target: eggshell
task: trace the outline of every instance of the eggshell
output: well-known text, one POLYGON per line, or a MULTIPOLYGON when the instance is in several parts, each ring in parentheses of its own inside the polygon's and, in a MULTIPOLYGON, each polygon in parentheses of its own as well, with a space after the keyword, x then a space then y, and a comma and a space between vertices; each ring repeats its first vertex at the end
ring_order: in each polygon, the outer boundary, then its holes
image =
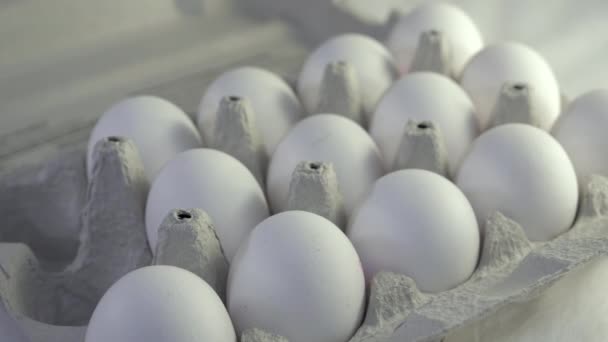
POLYGON ((170 210, 177 208, 199 208, 205 211, 211 218, 220 242, 226 257, 230 261, 242 241, 255 226, 269 215, 267 204, 262 190, 256 180, 247 168, 237 160, 228 154, 213 149, 195 149, 179 154, 163 168, 153 183, 148 196, 146 208, 146 226, 149 244, 154 251, 157 242, 159 226, 170 210))
POLYGON ((138 149, 144 165, 144 170, 149 180, 153 180, 164 164, 180 152, 194 148, 201 147, 202 143, 198 131, 188 116, 179 108, 167 100, 152 96, 139 96, 126 99, 114 105, 106 112, 100 118, 93 129, 88 143, 87 164, 87 171, 90 179, 93 165, 92 157, 95 144, 103 138, 111 136, 122 136, 133 140, 138 149))
POLYGON ((579 179, 579 185, 583 185, 587 182, 584 180, 593 174, 608 176, 608 142, 607 136, 608 128, 608 89, 598 89, 582 95, 573 101, 554 127, 553 134, 565 149, 573 163, 579 179))
POLYGON ((228 308, 237 330, 241 332, 249 328, 259 328, 284 336, 291 342, 343 342, 348 340, 359 326, 365 307, 365 282, 359 259, 351 243, 339 228, 323 217, 303 211, 287 211, 273 216, 260 223, 252 232, 235 257, 231 267, 228 282, 228 308))
POLYGON ((352 218, 347 233, 360 256, 368 282, 378 271, 389 271, 407 275, 415 281, 420 290, 427 292, 445 291, 458 285, 468 279, 476 267, 480 246, 480 233, 473 209, 465 196, 453 183, 441 176, 427 170, 409 169, 393 172, 379 179, 375 184, 371 193, 352 218))
POLYGON ((215 135, 215 128, 218 108, 221 98, 228 96, 235 96, 247 98, 250 103, 254 113, 256 126, 262 136, 265 149, 268 156, 272 154, 278 143, 285 134, 301 117, 303 110, 294 92, 286 82, 275 74, 263 69, 252 67, 241 67, 224 73, 214 80, 207 89, 199 105, 198 118, 198 127, 206 144, 211 145, 215 135))
POLYGON ((173 266, 150 266, 133 271, 119 279, 104 295, 95 309, 86 332, 85 342, 131 342, 135 341, 158 342, 198 342, 202 341, 233 342, 237 341, 234 329, 229 316, 222 302, 213 289, 202 279, 190 272, 173 266))
POLYGON ((448 153, 448 163, 450 174, 454 175, 469 146, 479 133, 478 124, 473 103, 465 92, 454 82, 448 78, 438 74, 429 72, 416 72, 405 76, 394 84, 387 92, 379 103, 370 126, 370 134, 377 144, 382 153, 386 168, 391 169, 397 154, 404 132, 405 125, 409 120, 420 121, 431 120, 439 126, 448 153))
POLYGON ((298 123, 285 137, 278 146, 270 162, 267 179, 267 193, 273 212, 279 212, 285 210, 292 173, 300 161, 314 161, 329 162, 333 164, 338 180, 338 188, 342 196, 346 213, 350 214, 359 201, 366 195, 375 180, 384 174, 381 157, 376 145, 366 131, 353 121, 344 117, 333 114, 318 114, 305 119, 298 123))
POLYGON ((425 3, 417 7, 399 19, 389 35, 386 43, 389 49, 393 54, 402 73, 408 73, 417 50, 420 34, 427 31, 434 30, 440 31, 447 40, 449 52, 451 58, 449 75, 453 77, 459 77, 465 65, 472 56, 483 48, 483 40, 481 34, 470 17, 461 9, 451 4, 445 3, 425 3))
POLYGON ((531 107, 537 110, 540 127, 546 130, 550 130, 560 113, 561 107, 561 97, 559 87, 553 71, 546 61, 537 52, 522 44, 511 42, 506 42, 486 47, 474 56, 466 66, 462 74, 461 85, 471 97, 477 108, 477 112, 482 129, 486 129, 493 121, 492 113, 502 85, 507 82, 525 83, 531 89, 530 98, 531 107))
POLYGON ((459 171, 456 182, 471 202, 480 223, 484 223, 488 216, 494 212, 499 211, 522 226, 531 241, 547 241, 569 229, 575 217, 578 203, 578 186, 574 168, 565 151, 553 137, 541 129, 526 124, 506 124, 494 128, 481 135, 473 144, 459 171))
POLYGON ((316 112, 320 99, 320 90, 325 68, 328 63, 342 61, 350 63, 356 70, 363 108, 368 122, 371 118, 377 103, 384 92, 398 75, 396 66, 391 55, 383 45, 369 37, 357 34, 345 34, 329 39, 312 52, 306 61, 301 71, 297 85, 298 93, 307 111, 312 114, 316 112))

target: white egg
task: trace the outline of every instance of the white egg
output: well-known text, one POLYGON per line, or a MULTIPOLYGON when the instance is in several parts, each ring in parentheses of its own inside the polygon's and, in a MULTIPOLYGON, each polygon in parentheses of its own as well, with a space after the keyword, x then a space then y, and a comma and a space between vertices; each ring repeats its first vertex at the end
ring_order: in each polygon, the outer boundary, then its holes
POLYGON ((231 266, 228 282, 228 308, 237 330, 241 332, 249 328, 260 328, 284 336, 291 342, 343 342, 348 340, 359 326, 365 307, 365 282, 359 259, 353 246, 341 230, 330 221, 318 215, 301 211, 288 211, 271 217, 259 224, 240 248, 231 266))
POLYGON ((150 266, 133 271, 119 279, 104 295, 95 309, 86 332, 85 342, 132 342, 136 341, 157 342, 198 342, 203 341, 226 342, 237 342, 236 335, 230 318, 221 300, 210 286, 199 277, 188 271, 172 266, 150 266))
POLYGON ((345 61, 352 64, 356 72, 364 111, 369 122, 377 103, 384 92, 392 83, 398 74, 392 56, 382 44, 369 37, 357 34, 346 34, 331 38, 318 47, 307 59, 300 73, 297 86, 300 97, 307 111, 312 114, 316 112, 320 99, 320 90, 325 68, 331 62, 345 61))
POLYGON ((158 231, 160 225, 170 210, 177 208, 199 208, 208 213, 213 222, 221 245, 228 260, 232 259, 239 245, 256 225, 269 215, 268 207, 262 190, 254 177, 246 167, 233 157, 220 151, 209 149, 195 149, 179 154, 163 168, 151 186, 146 205, 146 229, 149 243, 153 251, 157 243, 158 231))
POLYGON ((467 280, 476 268, 480 246, 480 233, 474 212, 466 197, 453 183, 441 176, 426 170, 409 169, 393 172, 379 179, 375 184, 372 192, 352 218, 347 232, 361 259, 367 280, 370 281, 378 271, 389 271, 407 275, 415 281, 420 290, 427 292, 436 292, 448 290, 467 280))
POLYGON ((210 146, 214 140, 218 106, 222 98, 228 96, 239 96, 249 100, 256 119, 256 126, 263 140, 265 150, 268 156, 272 155, 277 144, 284 135, 301 117, 303 110, 294 92, 286 82, 276 75, 266 70, 254 67, 242 67, 224 73, 214 80, 207 89, 199 105, 198 120, 198 126, 205 142, 210 146))
POLYGON ((126 99, 114 105, 106 112, 100 118, 93 129, 88 143, 87 164, 88 177, 91 178, 93 165, 92 159, 95 145, 101 139, 111 136, 122 136, 133 140, 139 151, 148 180, 152 181, 163 165, 177 154, 188 149, 201 147, 202 143, 198 132, 195 126, 188 116, 179 108, 167 100, 152 96, 140 96, 126 99))
POLYGON ((384 170, 379 152, 375 144, 366 131, 353 121, 345 117, 333 114, 318 114, 307 118, 298 123, 285 137, 278 146, 270 162, 267 179, 267 192, 270 204, 274 212, 285 211, 292 174, 298 163, 302 161, 319 161, 332 163, 336 173, 339 190, 343 198, 343 205, 348 216, 371 188, 373 182, 384 174, 384 170))
POLYGON ((459 171, 456 183, 469 199, 476 213, 478 220, 482 225, 493 212, 498 211, 522 225, 529 239, 533 241, 545 241, 553 238, 569 229, 575 217, 578 203, 578 185, 574 168, 565 151, 553 137, 541 129, 526 124, 506 124, 494 128, 484 133, 474 142, 459 171))
POLYGON ((479 133, 478 124, 473 103, 465 92, 452 80, 439 74, 428 72, 416 72, 405 76, 398 81, 388 90, 379 103, 370 126, 370 134, 377 144, 382 153, 386 168, 391 169, 397 154, 404 132, 405 125, 409 120, 420 121, 431 120, 439 126, 447 152, 449 171, 453 176, 469 146, 479 133))
POLYGON ((482 36, 472 20, 464 11, 454 5, 446 3, 426 3, 415 8, 400 19, 392 30, 387 40, 387 46, 393 54, 402 73, 408 73, 417 50, 420 34, 427 31, 436 30, 441 32, 447 40, 450 57, 450 76, 458 78, 469 59, 483 47, 482 36))
POLYGON ((584 185, 585 179, 593 174, 608 176, 608 156, 606 152, 608 148, 608 141, 606 133, 608 129, 608 89, 598 89, 582 95, 571 103, 554 127, 553 134, 565 149, 573 163, 579 179, 579 185, 584 185))
POLYGON ((507 82, 527 84, 531 90, 530 97, 531 107, 535 109, 539 116, 538 118, 540 127, 549 131, 560 113, 561 103, 560 89, 552 69, 544 59, 537 52, 522 44, 509 42, 489 46, 485 48, 472 58, 463 71, 461 82, 462 86, 471 97, 477 108, 477 112, 482 129, 486 129, 493 121, 493 110, 502 85, 507 82))

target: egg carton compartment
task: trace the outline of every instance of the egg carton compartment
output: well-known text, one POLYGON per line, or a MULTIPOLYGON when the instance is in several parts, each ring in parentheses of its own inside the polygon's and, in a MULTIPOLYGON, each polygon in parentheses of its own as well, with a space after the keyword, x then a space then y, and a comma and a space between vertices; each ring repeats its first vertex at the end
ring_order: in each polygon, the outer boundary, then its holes
MULTIPOLYGON (((94 120, 90 120, 78 129, 78 137, 60 145, 62 152, 54 158, 38 164, 7 173, 0 178, 0 213, 5 220, 0 226, 0 307, 0 330, 9 342, 84 341, 87 321, 98 300, 109 286, 129 271, 151 264, 169 264, 188 269, 207 281, 223 299, 228 265, 213 228, 213 221, 200 209, 185 208, 169 212, 159 232, 159 242, 154 259, 146 241, 144 222, 145 195, 148 186, 137 151, 132 143, 120 137, 105 140, 96 147, 94 177, 87 181, 83 143, 94 120), (64 149, 76 141, 80 147, 64 149)), ((382 271, 372 281, 366 314, 362 325, 350 341, 440 341, 451 332, 489 316, 508 304, 530 301, 572 270, 608 253, 607 228, 608 202, 608 180, 595 175, 582 190, 578 218, 572 229, 549 242, 539 243, 529 242, 519 224, 496 212, 487 222, 479 265, 470 279, 456 288, 436 294, 422 293, 410 277, 382 271)), ((387 11, 376 21, 357 7, 357 1, 315 1, 314 6, 294 1, 255 0, 243 6, 266 16, 281 16, 301 27, 301 33, 313 42, 341 32, 356 31, 382 38, 396 17, 387 11), (327 25, 311 25, 311 18, 326 17, 336 20, 319 20, 327 25)), ((305 49, 291 42, 292 35, 285 35, 282 23, 251 33, 270 34, 260 47, 248 46, 259 53, 218 64, 212 72, 166 77, 159 83, 140 83, 137 87, 120 89, 127 94, 157 94, 169 99, 192 114, 201 91, 212 77, 230 65, 240 65, 252 58, 262 60, 271 55, 261 51, 278 42, 286 42, 288 51, 275 60, 269 57, 267 64, 282 62, 288 80, 303 57, 305 49)), ((339 224, 344 220, 336 194, 335 175, 328 165, 321 164, 311 170, 307 163, 298 166, 288 207, 316 212, 339 224), (298 189, 313 189, 303 195, 298 189)), ((418 151, 399 160, 401 168, 416 165, 445 174, 445 159, 432 123, 421 133, 412 122, 407 137, 418 143, 418 151)), ((339 95, 347 97, 354 92, 347 65, 336 65, 326 71, 327 98, 321 103, 329 110, 335 108, 354 117, 361 114, 355 101, 336 102, 329 100, 339 95)), ((288 341, 283 337, 256 329, 243 332, 241 341, 288 341)), ((252 171, 264 163, 252 157, 246 164, 252 171)), ((245 153, 241 160, 251 156, 252 151, 230 150, 231 154, 245 153)), ((246 116, 248 112, 226 108, 227 113, 246 116)), ((105 105, 113 95, 98 100, 105 105)), ((429 67, 441 68, 441 63, 429 67)))

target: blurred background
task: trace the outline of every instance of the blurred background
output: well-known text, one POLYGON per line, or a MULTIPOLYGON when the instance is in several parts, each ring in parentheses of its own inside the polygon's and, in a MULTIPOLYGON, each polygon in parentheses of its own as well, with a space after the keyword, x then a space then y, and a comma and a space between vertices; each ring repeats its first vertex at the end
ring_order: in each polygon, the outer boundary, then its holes
MULTIPOLYGON (((383 40, 391 26, 391 13, 404 12, 422 1, 389 0, 128 0, 0 0, 0 173, 21 165, 49 157, 61 149, 84 144, 95 121, 112 103, 128 95, 149 94, 165 97, 193 115, 207 84, 226 69, 240 65, 254 65, 267 68, 291 79, 295 78, 306 55, 314 46, 332 35, 343 32, 362 32, 383 40)), ((567 97, 572 98, 590 89, 606 86, 608 78, 608 2, 603 0, 505 1, 487 1, 461 0, 451 1, 469 13, 480 29, 487 43, 503 40, 521 41, 538 50, 551 64, 567 97)))

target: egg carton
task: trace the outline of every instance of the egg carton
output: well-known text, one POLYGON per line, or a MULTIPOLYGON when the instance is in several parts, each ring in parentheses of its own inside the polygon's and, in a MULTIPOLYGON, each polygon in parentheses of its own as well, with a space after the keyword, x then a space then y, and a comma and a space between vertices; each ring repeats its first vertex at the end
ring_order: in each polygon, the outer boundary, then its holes
MULTIPOLYGON (((188 269, 207 281, 223 299, 228 265, 215 233, 211 219, 200 209, 183 208, 169 212, 159 232, 159 241, 154 258, 147 243, 144 222, 144 207, 148 186, 136 147, 125 138, 113 137, 102 141, 96 147, 93 177, 87 181, 84 148, 66 150, 57 158, 7 174, 0 179, 0 242, 0 269, 0 340, 11 342, 83 342, 86 331, 86 324, 97 302, 109 286, 129 271, 151 264, 168 264, 188 269)), ((498 212, 491 216, 486 225, 479 265, 469 280, 454 289, 434 294, 422 293, 410 277, 382 271, 372 280, 365 320, 349 342, 378 341, 439 341, 456 329, 487 317, 508 304, 531 300, 572 270, 608 253, 608 180, 594 175, 582 190, 578 218, 572 229, 549 242, 530 242, 519 225, 498 212)), ((344 31, 364 32, 376 37, 383 36, 395 18, 380 24, 359 21, 345 6, 333 1, 316 1, 314 6, 294 1, 255 0, 249 3, 267 14, 270 10, 306 13, 294 18, 307 26, 310 34, 318 38, 344 31), (315 17, 327 10, 336 20, 323 21, 328 27, 313 25, 306 18, 315 17)), ((329 165, 321 164, 311 170, 303 164, 298 167, 293 189, 315 189, 303 199, 290 192, 288 207, 313 211, 340 223, 344 218, 336 201, 336 179, 329 165)), ((419 131, 415 123, 410 123, 404 137, 418 143, 416 152, 399 159, 399 167, 422 167, 440 173, 445 173, 445 162, 439 134, 429 122, 430 129, 419 131)), ((325 110, 345 113, 354 118, 359 114, 347 65, 336 65, 327 71, 325 110), (328 100, 338 97, 354 99, 339 103, 328 100)), ((244 331, 240 341, 287 341, 287 339, 259 329, 244 331)), ((230 154, 245 153, 241 159, 251 169, 261 168, 258 160, 238 149, 230 154)), ((424 69, 441 70, 442 64, 440 60, 424 69)), ((240 132, 246 129, 226 124, 240 132)), ((531 122, 534 118, 529 116, 520 120, 531 122)))
MULTIPOLYGON (((108 137, 95 146, 93 174, 89 182, 86 177, 85 154, 82 149, 67 151, 60 158, 7 175, 0 182, 0 211, 4 220, 1 231, 3 241, 18 240, 26 243, 0 242, 0 327, 5 341, 26 342, 83 342, 86 324, 100 297, 119 278, 130 271, 151 264, 166 264, 185 268, 205 279, 223 299, 228 267, 210 218, 200 209, 176 209, 169 213, 160 228, 159 241, 154 258, 147 243, 144 221, 144 210, 148 183, 135 145, 125 138, 108 137), (72 259, 67 267, 58 268, 56 264, 72 259)), ((577 221, 571 230, 548 242, 530 242, 520 225, 499 213, 492 215, 487 222, 479 265, 469 280, 454 289, 434 294, 420 292, 412 279, 404 275, 380 271, 372 281, 365 321, 349 342, 378 341, 438 341, 455 329, 488 316, 509 303, 528 301, 573 269, 608 252, 608 179, 594 175, 583 190, 577 221)), ((309 184, 325 184, 325 191, 316 191, 313 195, 320 199, 332 188, 330 166, 322 165, 311 169, 297 171, 303 188, 310 188, 309 184), (326 182, 314 182, 315 177, 326 182)), ((287 341, 282 337, 257 329, 244 331, 241 341, 287 341)), ((290 199, 292 206, 317 202, 290 199)), ((328 207, 320 204, 318 210, 328 207)))

